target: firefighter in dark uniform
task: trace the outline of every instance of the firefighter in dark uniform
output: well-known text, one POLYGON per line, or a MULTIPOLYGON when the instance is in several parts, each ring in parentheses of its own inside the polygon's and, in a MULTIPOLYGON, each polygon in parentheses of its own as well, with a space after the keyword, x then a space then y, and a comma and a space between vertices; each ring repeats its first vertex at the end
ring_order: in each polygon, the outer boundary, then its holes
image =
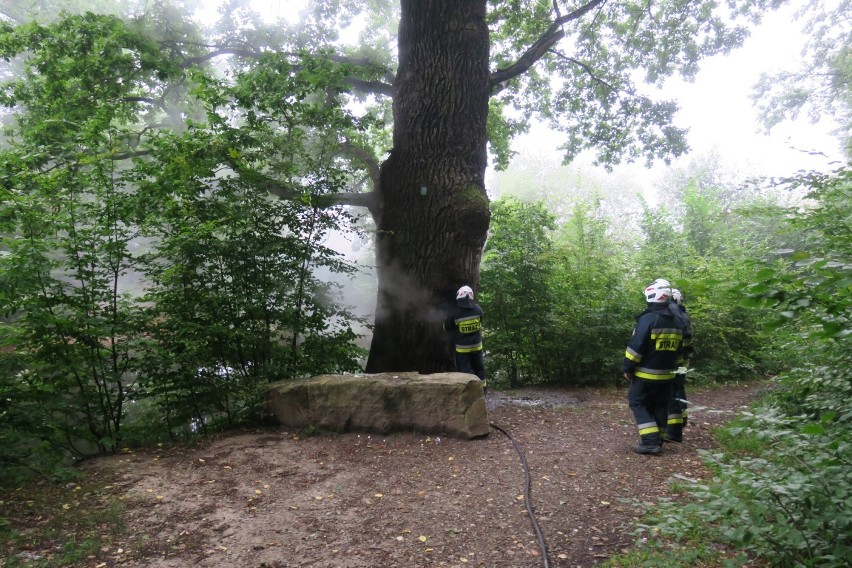
MULTIPOLYGON (((685 388, 686 372, 679 372, 675 376, 671 399, 669 404, 667 426, 663 438, 664 442, 682 442, 683 430, 687 423, 686 411, 687 407, 685 388)), ((681 353, 677 361, 679 370, 685 370, 688 365, 688 360, 693 351, 693 335, 691 321, 684 305, 684 295, 677 289, 672 289, 672 300, 669 304, 669 308, 684 328, 684 332, 681 353)))
POLYGON ((662 434, 667 426, 668 410, 677 367, 677 360, 681 353, 684 329, 681 323, 668 308, 672 294, 670 282, 659 278, 644 290, 648 308, 637 318, 633 334, 627 345, 623 367, 624 377, 630 381, 628 392, 628 402, 637 424, 640 436, 640 444, 632 449, 637 453, 656 455, 662 452, 662 434))
POLYGON ((451 332, 454 348, 456 367, 458 372, 474 374, 481 380, 484 391, 487 385, 483 358, 482 327, 483 310, 474 300, 473 290, 468 286, 463 286, 456 292, 456 304, 449 310, 443 328, 451 332))

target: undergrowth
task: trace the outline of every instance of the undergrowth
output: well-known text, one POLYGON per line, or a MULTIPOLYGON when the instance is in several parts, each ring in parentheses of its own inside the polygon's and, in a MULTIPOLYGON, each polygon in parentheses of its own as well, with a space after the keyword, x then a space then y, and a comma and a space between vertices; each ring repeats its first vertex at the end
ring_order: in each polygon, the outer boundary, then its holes
POLYGON ((637 547, 628 554, 610 559, 606 566, 755 566, 841 568, 852 562, 852 450, 848 413, 841 415, 829 410, 816 419, 808 415, 790 416, 773 405, 777 395, 715 433, 722 450, 700 452, 714 474, 710 482, 676 487, 687 497, 679 502, 669 499, 659 503, 647 513, 644 524, 637 528, 637 547))
POLYGON ((126 530, 122 518, 124 506, 101 481, 86 480, 79 483, 58 484, 46 481, 28 484, 17 488, 3 488, 3 497, 0 501, 0 553, 3 568, 92 566, 113 560, 126 530))

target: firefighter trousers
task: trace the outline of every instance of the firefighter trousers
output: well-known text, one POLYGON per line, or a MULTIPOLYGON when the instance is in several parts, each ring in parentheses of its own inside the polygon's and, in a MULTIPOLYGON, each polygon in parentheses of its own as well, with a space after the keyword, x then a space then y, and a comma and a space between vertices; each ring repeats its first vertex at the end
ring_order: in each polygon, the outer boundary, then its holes
POLYGON ((642 445, 657 446, 662 445, 662 434, 667 427, 668 411, 674 385, 674 379, 662 380, 649 380, 633 377, 628 392, 627 399, 638 428, 642 445))
POLYGON ((673 384, 670 402, 669 402, 667 423, 665 432, 667 438, 678 441, 682 440, 683 430, 687 421, 685 412, 687 407, 685 389, 686 374, 679 374, 675 376, 673 384))
POLYGON ((455 352, 456 368, 458 372, 474 374, 484 383, 486 379, 483 355, 482 350, 467 352, 455 352))

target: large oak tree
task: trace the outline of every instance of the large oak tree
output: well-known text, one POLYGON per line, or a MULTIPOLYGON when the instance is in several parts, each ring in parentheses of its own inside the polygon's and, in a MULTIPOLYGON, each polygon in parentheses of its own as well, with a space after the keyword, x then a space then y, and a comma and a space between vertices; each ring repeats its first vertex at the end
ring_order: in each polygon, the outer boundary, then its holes
POLYGON ((398 39, 398 66, 393 84, 393 146, 380 171, 376 192, 378 291, 376 321, 367 371, 414 370, 429 372, 451 369, 452 360, 440 326, 442 305, 462 283, 477 285, 482 251, 487 238, 489 211, 484 182, 489 134, 496 150, 502 149, 500 134, 511 131, 511 121, 502 120, 501 107, 514 106, 522 122, 538 114, 566 133, 565 151, 569 160, 584 148, 595 148, 602 163, 611 164, 623 158, 667 159, 685 152, 684 132, 671 124, 676 105, 645 97, 633 83, 640 73, 653 85, 676 72, 693 77, 700 57, 725 51, 742 42, 747 32, 736 20, 755 21, 769 2, 732 2, 721 8, 705 2, 619 2, 595 0, 585 3, 551 1, 501 2, 482 0, 402 0, 398 39))
MULTIPOLYGON (((299 24, 266 24, 250 13, 248 0, 224 1, 218 23, 200 35, 187 15, 166 2, 151 2, 130 12, 184 68, 219 65, 228 58, 233 69, 246 69, 262 59, 271 73, 270 57, 279 57, 281 73, 315 64, 318 59, 338 65, 347 78, 317 93, 338 105, 357 100, 351 112, 362 115, 361 130, 339 131, 340 153, 366 172, 367 189, 325 198, 325 203, 366 206, 375 221, 378 292, 372 344, 367 365, 368 372, 413 370, 431 372, 452 369, 453 358, 441 325, 443 306, 462 283, 476 286, 490 218, 484 175, 490 157, 498 168, 510 159, 509 140, 538 118, 564 133, 565 160, 592 149, 602 164, 641 160, 666 160, 686 152, 685 131, 672 125, 676 104, 654 98, 654 89, 672 74, 694 77, 701 58, 727 51, 741 44, 765 10, 778 6, 782 0, 729 0, 721 5, 713 0, 629 1, 493 0, 321 0, 309 3, 299 24), (362 26, 358 44, 346 47, 340 36, 354 20, 362 26), (378 134, 383 128, 393 129, 391 138, 378 134)), ((271 165, 258 158, 250 163, 225 155, 234 173, 286 199, 294 194, 271 165)), ((162 96, 146 101, 164 109, 181 89, 164 89, 162 96)), ((142 144, 149 127, 138 134, 142 144)))

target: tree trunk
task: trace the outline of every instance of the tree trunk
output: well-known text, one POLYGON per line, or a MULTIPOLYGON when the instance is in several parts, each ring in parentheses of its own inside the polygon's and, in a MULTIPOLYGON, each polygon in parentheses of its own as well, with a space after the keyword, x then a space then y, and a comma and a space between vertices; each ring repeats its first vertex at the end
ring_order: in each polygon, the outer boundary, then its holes
POLYGON ((428 373, 454 369, 451 346, 442 326, 445 305, 454 301, 457 288, 468 283, 475 289, 479 278, 479 266, 490 219, 484 176, 487 162, 486 133, 489 93, 489 37, 486 22, 486 0, 402 0, 399 34, 399 66, 395 84, 393 149, 381 169, 379 189, 383 204, 378 220, 377 251, 378 292, 374 333, 366 372, 413 371, 428 373))

